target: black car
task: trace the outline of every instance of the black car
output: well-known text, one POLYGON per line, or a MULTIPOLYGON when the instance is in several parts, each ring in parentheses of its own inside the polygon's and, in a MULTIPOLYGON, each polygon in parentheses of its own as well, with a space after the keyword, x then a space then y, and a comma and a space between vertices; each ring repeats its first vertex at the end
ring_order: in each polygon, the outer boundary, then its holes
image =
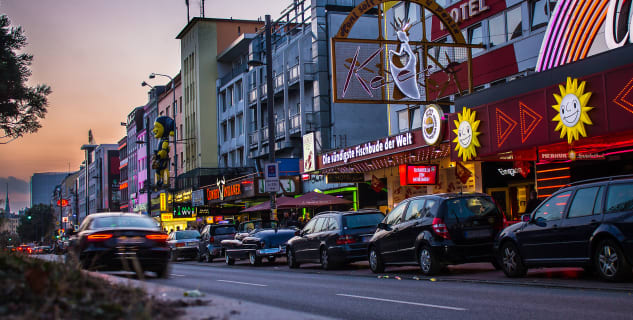
POLYGON ((159 277, 168 277, 169 271, 169 248, 166 242, 168 235, 161 231, 160 226, 154 219, 143 215, 127 213, 98 213, 87 216, 80 226, 77 233, 72 232, 68 252, 79 258, 82 268, 101 270, 114 270, 137 271, 135 266, 140 265, 143 271, 155 271, 159 277))
POLYGON ((171 251, 171 260, 175 261, 179 258, 192 259, 196 259, 199 255, 199 247, 200 233, 196 230, 178 230, 169 234, 169 238, 167 240, 168 245, 171 251))
POLYGON ((380 211, 374 210, 354 212, 346 212, 330 211, 319 214, 314 218, 301 230, 299 234, 288 241, 287 252, 287 259, 289 268, 297 268, 301 263, 310 262, 318 262, 325 270, 347 263, 367 259, 367 250, 369 241, 376 230, 377 225, 383 220, 384 216, 380 211))
POLYGON ((449 193, 419 196, 407 199, 396 206, 379 225, 369 244, 369 262, 371 270, 375 273, 383 272, 386 264, 418 264, 423 274, 428 275, 437 274, 445 265, 472 262, 496 262, 493 253, 493 241, 503 227, 503 215, 489 195, 478 193, 449 193))
POLYGON ((580 181, 569 185, 555 192, 536 208, 526 220, 504 229, 495 242, 495 250, 504 273, 509 277, 517 277, 525 275, 529 267, 575 266, 597 271, 600 277, 609 281, 616 281, 631 277, 633 260, 633 175, 580 181))
POLYGON ((234 238, 237 230, 235 226, 231 224, 214 224, 210 225, 206 225, 202 230, 199 243, 199 249, 198 260, 201 261, 212 262, 213 258, 218 258, 224 255, 224 251, 222 250, 221 241, 234 238))
POLYGON ((230 265, 234 264, 235 260, 248 259, 251 265, 257 265, 261 264, 262 258, 266 258, 270 262, 274 262, 278 256, 285 256, 286 252, 286 242, 295 235, 296 229, 256 229, 241 239, 227 240, 222 240, 222 245, 225 250, 225 260, 226 264, 230 265))

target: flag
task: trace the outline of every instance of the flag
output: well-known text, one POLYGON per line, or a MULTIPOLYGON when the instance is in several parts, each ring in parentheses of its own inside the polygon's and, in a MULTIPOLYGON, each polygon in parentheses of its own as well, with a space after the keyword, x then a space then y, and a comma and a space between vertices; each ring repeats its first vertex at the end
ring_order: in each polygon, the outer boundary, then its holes
POLYGON ((468 180, 472 175, 472 173, 460 162, 456 162, 456 169, 455 173, 457 178, 464 184, 466 184, 468 180))

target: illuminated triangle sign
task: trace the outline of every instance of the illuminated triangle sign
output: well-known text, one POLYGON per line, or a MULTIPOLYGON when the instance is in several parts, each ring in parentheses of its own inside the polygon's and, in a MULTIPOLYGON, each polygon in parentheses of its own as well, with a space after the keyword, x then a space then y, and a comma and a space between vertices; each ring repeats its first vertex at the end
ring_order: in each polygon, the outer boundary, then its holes
POLYGON ((619 93, 613 101, 615 103, 626 110, 632 113, 633 113, 633 77, 619 93))
POLYGON ((517 122, 504 113, 500 109, 496 108, 496 122, 497 144, 500 148, 517 125, 517 122))
POLYGON ((532 109, 528 107, 523 103, 519 102, 520 125, 521 137, 522 143, 526 143, 525 142, 533 132, 537 125, 542 121, 543 117, 537 113, 532 109))

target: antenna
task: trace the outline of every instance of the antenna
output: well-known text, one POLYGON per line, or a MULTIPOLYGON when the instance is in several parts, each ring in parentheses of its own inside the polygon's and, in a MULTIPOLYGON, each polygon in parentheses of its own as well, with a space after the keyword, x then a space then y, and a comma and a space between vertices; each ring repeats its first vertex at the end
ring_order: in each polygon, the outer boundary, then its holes
POLYGON ((188 24, 190 20, 189 11, 189 0, 185 0, 185 2, 187 9, 187 22, 188 24))
POLYGON ((200 6, 201 17, 203 18, 205 17, 204 8, 204 6, 205 0, 201 0, 200 3, 201 8, 200 6))

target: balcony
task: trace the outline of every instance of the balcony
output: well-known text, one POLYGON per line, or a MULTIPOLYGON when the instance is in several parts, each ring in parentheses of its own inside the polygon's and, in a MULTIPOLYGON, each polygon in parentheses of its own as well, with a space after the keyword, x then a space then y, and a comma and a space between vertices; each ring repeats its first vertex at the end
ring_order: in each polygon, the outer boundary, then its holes
POLYGON ((274 80, 275 90, 275 91, 279 91, 283 89, 284 85, 284 77, 282 72, 281 74, 277 75, 274 80))
POLYGON ((285 120, 280 120, 282 121, 277 121, 276 126, 275 136, 277 139, 282 138, 285 136, 285 120))
POLYGON ((299 80, 300 71, 299 68, 299 64, 289 68, 289 84, 291 84, 299 80))
POLYGON ((258 89, 254 88, 250 90, 248 96, 248 100, 249 104, 253 104, 256 103, 257 99, 257 90, 258 89))
POLYGON ((252 132, 254 133, 249 134, 249 146, 255 146, 258 144, 259 140, 259 135, 258 131, 252 132))
POLYGON ((289 119, 290 123, 290 125, 289 130, 291 134, 302 131, 301 130, 301 118, 300 114, 294 114, 296 115, 291 115, 289 119))

